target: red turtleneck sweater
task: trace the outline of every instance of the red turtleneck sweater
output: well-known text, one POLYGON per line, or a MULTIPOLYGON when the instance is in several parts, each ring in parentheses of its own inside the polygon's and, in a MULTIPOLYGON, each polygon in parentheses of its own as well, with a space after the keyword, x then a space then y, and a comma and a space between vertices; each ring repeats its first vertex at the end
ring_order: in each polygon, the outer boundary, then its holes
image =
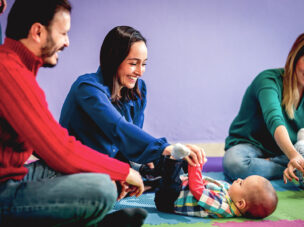
POLYGON ((33 151, 52 168, 57 171, 67 174, 87 172, 92 172, 108 174, 114 180, 125 180, 129 172, 129 165, 97 152, 82 144, 73 137, 69 136, 67 130, 63 128, 57 123, 48 109, 44 93, 38 84, 35 78, 38 70, 42 65, 42 59, 37 57, 22 44, 21 42, 6 38, 4 43, 0 48, 0 183, 9 179, 20 180, 27 174, 27 169, 24 164, 33 151))

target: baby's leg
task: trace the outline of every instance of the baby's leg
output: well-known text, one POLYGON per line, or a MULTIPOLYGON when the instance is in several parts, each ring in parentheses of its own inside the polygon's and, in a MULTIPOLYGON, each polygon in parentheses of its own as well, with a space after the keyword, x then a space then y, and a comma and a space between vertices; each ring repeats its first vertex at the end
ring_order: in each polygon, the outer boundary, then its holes
POLYGON ((180 177, 180 171, 182 166, 183 160, 176 160, 165 157, 163 161, 162 178, 160 182, 160 186, 156 189, 155 198, 155 203, 158 210, 165 212, 170 212, 170 213, 174 211, 174 203, 175 201, 178 197, 181 190, 182 184, 180 177))
POLYGON ((185 145, 178 143, 174 145, 173 148, 171 156, 175 159, 177 160, 182 159, 187 156, 191 153, 190 149, 185 146, 185 145))
MULTIPOLYGON (((304 157, 304 140, 299 140, 295 145, 296 150, 304 157)), ((296 168, 295 173, 296 175, 299 179, 299 183, 301 188, 304 189, 304 180, 303 173, 302 173, 298 170, 296 168)), ((301 130, 304 130, 302 129, 298 132, 301 132, 301 130)), ((299 137, 299 133, 298 134, 298 139, 299 137)))

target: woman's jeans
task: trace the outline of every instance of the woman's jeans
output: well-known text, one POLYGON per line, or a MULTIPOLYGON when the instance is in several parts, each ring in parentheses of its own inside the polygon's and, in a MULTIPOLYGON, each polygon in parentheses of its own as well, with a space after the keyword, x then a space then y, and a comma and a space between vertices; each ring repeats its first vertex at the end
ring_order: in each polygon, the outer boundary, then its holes
POLYGON ((289 160, 286 155, 282 155, 270 158, 271 159, 267 160, 265 155, 260 149, 253 145, 246 143, 248 144, 239 144, 232 147, 226 151, 224 156, 223 163, 224 172, 227 177, 231 180, 236 180, 238 177, 243 179, 251 175, 259 175, 264 177, 270 180, 273 179, 278 179, 283 177, 283 172, 287 166, 289 160))
POLYGON ((64 175, 58 173, 48 167, 41 161, 37 161, 27 165, 29 171, 22 181, 9 180, 0 184, 0 226, 84 226, 97 225, 104 216, 112 209, 117 197, 117 190, 107 174, 87 173, 64 175))

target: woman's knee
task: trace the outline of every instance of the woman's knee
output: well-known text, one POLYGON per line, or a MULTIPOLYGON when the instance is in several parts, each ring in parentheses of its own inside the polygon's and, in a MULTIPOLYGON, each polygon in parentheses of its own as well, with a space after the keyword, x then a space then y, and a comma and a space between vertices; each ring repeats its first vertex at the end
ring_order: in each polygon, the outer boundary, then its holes
POLYGON ((244 178, 248 176, 248 171, 250 163, 250 158, 240 154, 239 150, 234 149, 230 149, 225 152, 223 160, 223 167, 225 175, 229 177, 232 181, 238 178, 244 178))

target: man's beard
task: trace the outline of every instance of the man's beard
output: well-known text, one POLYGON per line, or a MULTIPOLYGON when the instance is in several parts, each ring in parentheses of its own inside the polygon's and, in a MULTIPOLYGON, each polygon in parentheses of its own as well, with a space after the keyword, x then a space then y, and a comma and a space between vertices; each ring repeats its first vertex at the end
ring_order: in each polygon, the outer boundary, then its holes
MULTIPOLYGON (((46 58, 53 56, 57 51, 65 49, 64 48, 64 46, 59 49, 56 48, 56 45, 50 34, 48 34, 47 39, 46 45, 43 48, 42 46, 41 53, 42 53, 41 56, 43 60, 46 58)), ((58 62, 58 58, 56 63, 54 64, 48 62, 44 62, 43 67, 48 67, 50 68, 56 66, 56 65, 58 62)))

